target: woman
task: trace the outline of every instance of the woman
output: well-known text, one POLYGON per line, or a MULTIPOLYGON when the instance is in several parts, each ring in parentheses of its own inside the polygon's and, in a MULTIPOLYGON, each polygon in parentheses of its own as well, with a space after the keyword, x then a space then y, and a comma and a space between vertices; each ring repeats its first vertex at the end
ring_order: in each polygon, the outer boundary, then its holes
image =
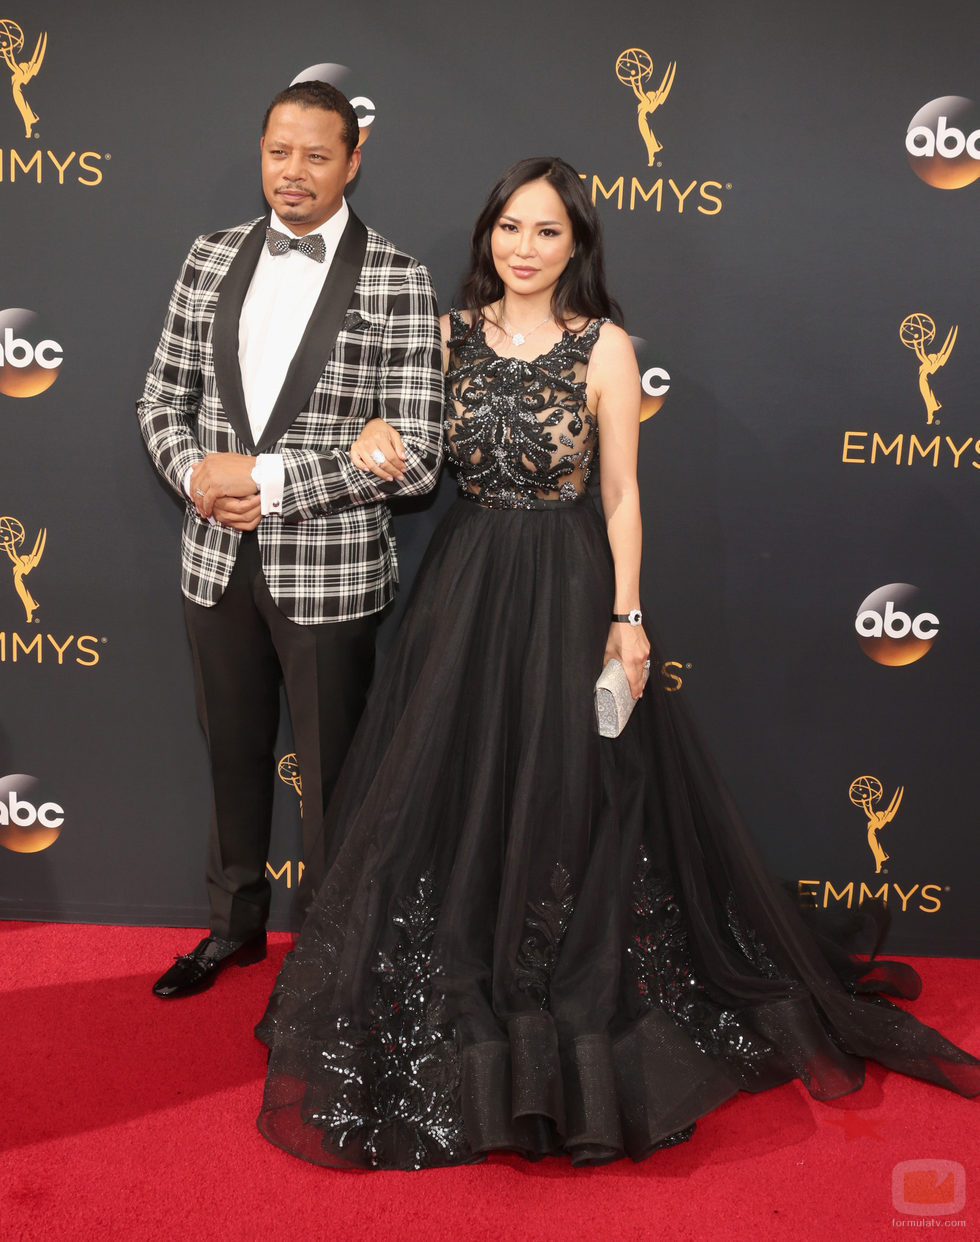
MULTIPOLYGON (((806 930, 794 905, 769 879, 679 705, 654 679, 642 690, 650 648, 639 611, 640 519, 636 471, 640 391, 635 358, 604 285, 598 218, 574 170, 558 159, 529 159, 511 167, 494 189, 476 224, 463 308, 443 320, 447 377, 446 447, 462 492, 432 538, 392 652, 372 698, 331 806, 328 827, 338 851, 294 951, 287 958, 259 1033, 271 1050, 260 1130, 273 1142, 314 1162, 343 1167, 413 1168, 473 1161, 498 1148, 534 1157, 566 1151, 577 1164, 644 1155, 690 1136, 695 1120, 740 1089, 757 1090, 800 1076, 814 1096, 827 1099, 861 1086, 865 1056, 971 1095, 980 1091, 980 1063, 869 990, 911 994, 918 981, 906 967, 829 958, 806 930), (612 655, 622 662, 640 706, 616 740, 599 738, 592 704, 595 678, 612 655), (588 494, 602 444, 601 511, 588 494)), ((351 449, 354 463, 384 478, 398 473, 401 447, 385 424, 371 423, 351 449)))

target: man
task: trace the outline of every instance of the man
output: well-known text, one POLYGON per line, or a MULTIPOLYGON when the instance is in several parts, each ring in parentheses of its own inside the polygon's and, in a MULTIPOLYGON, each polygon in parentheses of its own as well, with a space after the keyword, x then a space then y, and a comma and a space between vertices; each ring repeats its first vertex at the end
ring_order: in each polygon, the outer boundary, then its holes
POLYGON ((182 532, 182 582, 200 718, 209 746, 213 799, 207 873, 211 933, 155 982, 156 995, 175 998, 208 987, 223 966, 263 958, 270 889, 265 873, 274 786, 280 679, 285 687, 302 781, 304 893, 315 891, 326 867, 323 812, 360 713, 373 669, 376 620, 394 593, 396 570, 386 497, 422 494, 433 487, 440 462, 442 402, 441 348, 434 295, 425 269, 356 219, 343 196, 360 165, 357 118, 346 98, 327 84, 305 81, 277 94, 266 115, 261 142, 262 185, 271 215, 197 240, 183 266, 138 410, 142 434, 156 468, 187 503, 182 532))

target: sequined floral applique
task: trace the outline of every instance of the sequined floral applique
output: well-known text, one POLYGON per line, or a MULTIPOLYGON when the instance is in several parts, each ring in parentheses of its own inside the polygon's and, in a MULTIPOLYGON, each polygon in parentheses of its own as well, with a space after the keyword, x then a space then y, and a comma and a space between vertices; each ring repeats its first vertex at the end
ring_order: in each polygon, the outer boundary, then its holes
POLYGON ((525 925, 528 929, 517 955, 514 973, 518 987, 532 997, 542 1009, 547 1009, 550 1001, 550 982, 574 906, 574 898, 571 876, 559 862, 554 868, 550 882, 551 896, 540 902, 529 902, 525 925))
POLYGON ((393 920, 399 929, 398 942, 390 954, 380 954, 374 969, 378 987, 368 1030, 354 1031, 347 1019, 337 1020, 335 1036, 324 1043, 319 1066, 330 1088, 323 1093, 327 1106, 313 1109, 309 1121, 324 1130, 339 1150, 352 1145, 373 1166, 422 1167, 433 1164, 452 1164, 467 1159, 459 1100, 459 1060, 454 1035, 442 1021, 434 983, 437 974, 430 957, 437 920, 431 877, 423 876, 413 897, 403 900, 393 920))
POLYGON ((633 933, 627 953, 632 973, 632 984, 642 1010, 658 1007, 669 1013, 703 1053, 734 1063, 745 1074, 749 1075, 773 1054, 772 1046, 743 1022, 735 1010, 724 1007, 710 997, 693 970, 683 916, 674 894, 656 874, 645 850, 641 850, 633 895, 633 933))

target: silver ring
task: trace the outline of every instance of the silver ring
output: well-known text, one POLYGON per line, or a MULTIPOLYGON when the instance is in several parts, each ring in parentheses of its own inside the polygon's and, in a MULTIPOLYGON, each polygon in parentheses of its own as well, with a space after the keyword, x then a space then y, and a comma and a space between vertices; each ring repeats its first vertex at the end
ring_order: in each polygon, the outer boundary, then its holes
POLYGON ((371 459, 379 466, 383 464, 386 460, 385 455, 381 450, 375 449, 370 454, 371 459))
POLYGON ((200 489, 196 489, 196 494, 199 495, 205 495, 205 492, 200 489))
POLYGON ((644 666, 645 669, 650 669, 651 665, 651 661, 649 659, 645 661, 644 666))

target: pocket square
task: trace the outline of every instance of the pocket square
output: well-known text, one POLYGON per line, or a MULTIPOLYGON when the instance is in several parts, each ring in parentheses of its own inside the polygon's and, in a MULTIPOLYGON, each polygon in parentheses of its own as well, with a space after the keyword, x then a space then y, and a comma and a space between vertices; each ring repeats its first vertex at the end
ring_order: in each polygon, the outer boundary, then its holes
POLYGON ((348 311, 345 316, 342 326, 342 330, 349 332, 361 330, 369 325, 370 321, 366 319, 356 311, 348 311))

